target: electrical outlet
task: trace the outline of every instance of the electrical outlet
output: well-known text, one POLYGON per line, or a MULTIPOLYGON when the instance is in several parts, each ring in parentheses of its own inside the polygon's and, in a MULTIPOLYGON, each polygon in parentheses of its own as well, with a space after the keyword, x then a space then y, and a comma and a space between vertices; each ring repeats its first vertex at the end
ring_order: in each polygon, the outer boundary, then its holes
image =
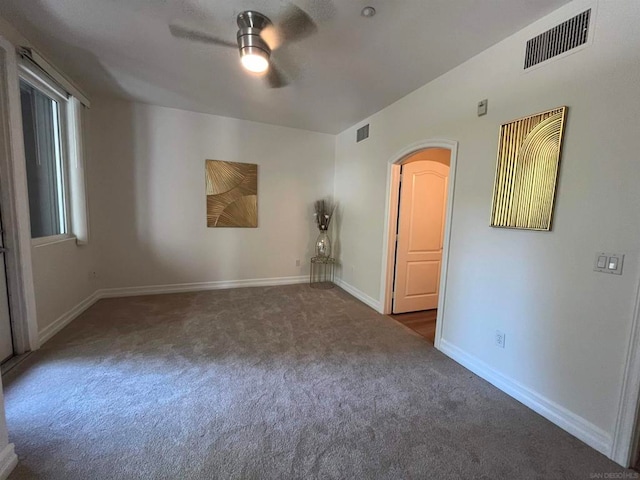
POLYGON ((297 259, 295 265, 298 267, 300 267, 301 263, 300 259, 297 259))
POLYGON ((496 330, 495 337, 495 343, 497 347, 505 349, 505 333, 502 332, 498 330, 496 330))

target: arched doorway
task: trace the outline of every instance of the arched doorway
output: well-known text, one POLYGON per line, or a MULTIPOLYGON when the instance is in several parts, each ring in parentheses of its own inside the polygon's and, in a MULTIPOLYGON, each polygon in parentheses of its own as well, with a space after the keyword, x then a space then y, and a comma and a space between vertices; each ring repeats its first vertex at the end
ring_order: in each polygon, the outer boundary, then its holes
POLYGON ((433 312, 436 319, 434 345, 438 348, 441 335, 444 315, 447 269, 449 253, 449 244, 457 154, 457 142, 449 140, 428 140, 411 145, 392 156, 389 162, 387 190, 387 211, 382 286, 383 312, 390 315, 393 311, 394 301, 394 290, 399 280, 405 291, 396 293, 404 296, 404 309, 408 308, 437 307, 437 315, 433 312), (437 220, 434 208, 407 208, 406 202, 421 196, 415 193, 421 188, 428 188, 439 191, 432 198, 440 198, 444 210, 440 223, 436 222, 431 230, 426 236, 411 240, 407 236, 410 229, 408 222, 423 217, 437 220), (405 204, 404 213, 400 210, 402 190, 401 185, 401 174, 404 165, 418 164, 418 162, 432 162, 432 167, 423 164, 416 168, 406 166, 405 171, 410 174, 409 185, 405 184, 403 200, 405 204), (416 260, 413 264, 398 269, 398 256, 404 262, 416 260), (411 252, 411 242, 415 244, 421 243, 425 248, 414 248, 415 252, 411 252), (400 214, 408 215, 402 223, 398 221, 400 214), (445 168, 437 168, 436 163, 447 164, 445 168), (411 278, 411 271, 422 278, 411 278), (438 180, 438 176, 443 176, 446 170, 446 179, 438 180), (405 249, 398 255, 398 247, 405 249), (439 227, 442 231, 436 232, 439 227))

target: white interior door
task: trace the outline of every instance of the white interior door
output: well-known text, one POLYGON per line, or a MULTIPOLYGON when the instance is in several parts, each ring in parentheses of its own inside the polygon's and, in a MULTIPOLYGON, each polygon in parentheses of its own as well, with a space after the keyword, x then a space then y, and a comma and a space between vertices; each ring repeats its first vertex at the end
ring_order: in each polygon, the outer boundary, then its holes
POLYGON ((408 163, 402 166, 402 181, 400 195, 393 309, 393 313, 403 313, 437 308, 444 233, 446 203, 449 167, 439 162, 423 160, 408 163))

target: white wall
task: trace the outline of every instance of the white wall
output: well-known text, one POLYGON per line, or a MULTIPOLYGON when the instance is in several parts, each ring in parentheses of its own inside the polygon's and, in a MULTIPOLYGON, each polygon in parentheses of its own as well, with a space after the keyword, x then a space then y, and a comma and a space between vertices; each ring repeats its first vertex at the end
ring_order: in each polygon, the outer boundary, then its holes
POLYGON ((106 287, 126 287, 287 277, 306 275, 315 236, 312 208, 313 201, 332 192, 335 149, 334 136, 234 119, 108 99, 93 100, 90 119, 92 178, 97 179, 90 190, 92 205, 98 204, 99 212, 91 211, 92 236, 100 245, 102 261, 98 273, 106 287), (204 165, 205 159, 223 160, 258 164, 258 228, 207 228, 204 165), (295 266, 299 258, 302 266, 295 266))
POLYGON ((628 337, 639 274, 640 204, 638 142, 640 66, 640 4, 635 0, 600 1, 592 46, 524 74, 522 70, 525 41, 593 4, 580 1, 571 3, 337 136, 336 149, 335 194, 340 204, 339 236, 343 280, 366 295, 382 300, 381 286, 387 165, 397 151, 415 142, 436 137, 459 141, 459 150, 451 238, 450 261, 443 334, 445 343, 537 398, 551 401, 550 405, 594 435, 607 445, 614 429, 628 337), (499 124, 560 105, 569 105, 569 111, 553 229, 550 233, 489 228, 499 124), (624 273, 621 277, 592 272, 594 253, 600 250, 626 253, 624 273), (356 128, 370 121, 370 139, 355 144, 356 128), (490 113, 483 117, 476 117, 476 103, 488 97, 490 113), (496 328, 506 333, 506 349, 499 349, 493 345, 496 328))
POLYGON ((42 339, 43 334, 47 336, 50 330, 56 326, 56 321, 96 291, 101 285, 100 280, 91 276, 99 257, 96 244, 92 239, 88 245, 82 246, 77 245, 74 238, 60 242, 32 247, 32 254, 34 285, 37 311, 38 327, 42 339))

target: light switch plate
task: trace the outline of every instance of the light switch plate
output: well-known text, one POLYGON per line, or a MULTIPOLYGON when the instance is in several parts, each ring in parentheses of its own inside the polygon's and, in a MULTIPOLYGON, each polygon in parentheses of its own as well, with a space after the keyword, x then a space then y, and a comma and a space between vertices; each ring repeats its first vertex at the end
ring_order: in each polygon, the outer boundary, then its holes
POLYGON ((594 265, 594 271, 611 274, 618 275, 622 275, 622 272, 625 254, 606 252, 597 252, 595 256, 594 265), (607 258, 603 266, 602 257, 607 258), (612 265, 616 266, 613 269, 609 268, 612 265))
POLYGON ((482 116, 487 114, 488 104, 488 99, 481 100, 483 101, 478 102, 477 108, 477 112, 478 116, 482 116))

